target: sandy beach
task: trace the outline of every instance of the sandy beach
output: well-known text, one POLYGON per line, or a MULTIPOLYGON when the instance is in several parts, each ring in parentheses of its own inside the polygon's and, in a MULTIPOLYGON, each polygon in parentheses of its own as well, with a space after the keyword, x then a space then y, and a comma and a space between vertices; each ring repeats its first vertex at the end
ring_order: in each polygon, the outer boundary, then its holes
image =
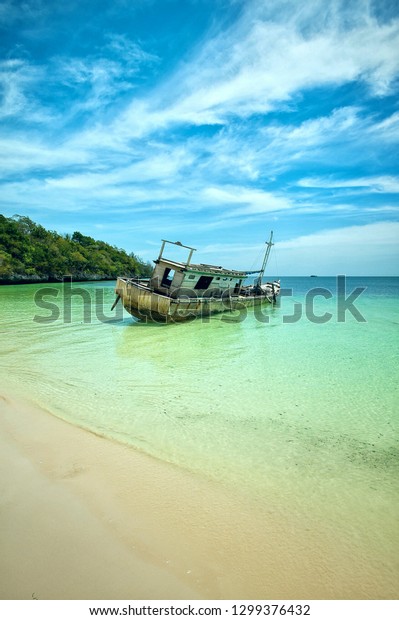
POLYGON ((7 599, 154 599, 385 598, 393 596, 393 586, 363 558, 353 556, 353 551, 327 535, 295 520, 295 515, 285 516, 249 503, 244 495, 234 497, 218 484, 198 478, 175 467, 71 425, 25 402, 3 395, 0 402, 0 598, 7 599))

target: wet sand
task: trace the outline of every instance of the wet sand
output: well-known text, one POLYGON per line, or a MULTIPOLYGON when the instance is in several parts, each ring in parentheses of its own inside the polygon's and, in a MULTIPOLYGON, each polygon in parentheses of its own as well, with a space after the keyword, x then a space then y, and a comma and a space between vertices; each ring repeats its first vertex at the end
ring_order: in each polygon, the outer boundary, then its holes
POLYGON ((29 404, 4 395, 0 400, 0 598, 9 599, 264 599, 394 598, 392 586, 367 563, 367 558, 353 557, 353 549, 340 545, 334 536, 301 521, 294 515, 283 515, 273 506, 251 504, 243 493, 233 495, 216 483, 204 480, 132 449, 73 426, 29 404))

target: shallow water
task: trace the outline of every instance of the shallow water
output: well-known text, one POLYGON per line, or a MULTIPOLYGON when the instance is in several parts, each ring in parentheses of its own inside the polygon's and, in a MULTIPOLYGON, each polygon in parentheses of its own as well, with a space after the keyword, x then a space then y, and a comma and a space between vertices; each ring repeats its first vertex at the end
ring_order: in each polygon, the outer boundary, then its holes
POLYGON ((349 278, 346 283, 347 295, 358 286, 366 288, 354 302, 353 314, 342 305, 342 296, 337 295, 335 278, 282 278, 286 294, 278 306, 240 316, 237 312, 179 325, 140 324, 122 312, 121 303, 111 315, 109 309, 114 299, 113 283, 75 284, 71 304, 61 285, 47 285, 47 302, 56 305, 39 308, 33 299, 43 285, 6 286, 0 287, 1 329, 0 372, 4 388, 17 391, 67 421, 129 444, 152 455, 245 492, 249 500, 266 504, 275 512, 295 511, 300 518, 323 522, 336 536, 359 539, 359 545, 374 550, 395 571, 398 546, 397 519, 398 441, 398 278, 349 278), (58 312, 60 317, 47 323, 42 320, 58 312), (310 290, 319 289, 312 305, 310 290))

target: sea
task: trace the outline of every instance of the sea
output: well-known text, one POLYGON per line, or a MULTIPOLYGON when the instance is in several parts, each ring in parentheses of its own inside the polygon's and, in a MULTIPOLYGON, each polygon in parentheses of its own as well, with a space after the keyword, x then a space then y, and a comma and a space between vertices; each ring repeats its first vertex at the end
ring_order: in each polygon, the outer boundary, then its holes
POLYGON ((288 511, 316 522, 326 523, 337 537, 345 537, 372 551, 367 557, 378 557, 392 575, 399 573, 398 483, 399 479, 398 408, 399 277, 323 277, 281 277, 282 295, 279 304, 218 315, 191 322, 167 325, 139 322, 126 313, 120 303, 110 312, 115 297, 113 282, 1 286, 0 291, 0 376, 3 390, 15 393, 71 423, 117 441, 232 490, 240 489, 252 503, 265 505, 282 514, 288 511))

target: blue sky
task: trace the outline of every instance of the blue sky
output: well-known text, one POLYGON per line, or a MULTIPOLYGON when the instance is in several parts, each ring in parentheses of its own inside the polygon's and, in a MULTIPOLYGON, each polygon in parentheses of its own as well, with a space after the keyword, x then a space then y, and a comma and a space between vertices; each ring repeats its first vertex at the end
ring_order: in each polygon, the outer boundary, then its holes
POLYGON ((398 149, 399 132, 399 5, 392 0, 185 0, 70 0, 66 3, 43 0, 0 0, 0 211, 5 215, 22 214, 60 233, 79 231, 141 255, 146 261, 155 258, 161 237, 198 247, 197 260, 239 268, 254 268, 270 229, 274 230, 276 245, 269 270, 279 275, 338 274, 398 275, 399 258, 398 149))

